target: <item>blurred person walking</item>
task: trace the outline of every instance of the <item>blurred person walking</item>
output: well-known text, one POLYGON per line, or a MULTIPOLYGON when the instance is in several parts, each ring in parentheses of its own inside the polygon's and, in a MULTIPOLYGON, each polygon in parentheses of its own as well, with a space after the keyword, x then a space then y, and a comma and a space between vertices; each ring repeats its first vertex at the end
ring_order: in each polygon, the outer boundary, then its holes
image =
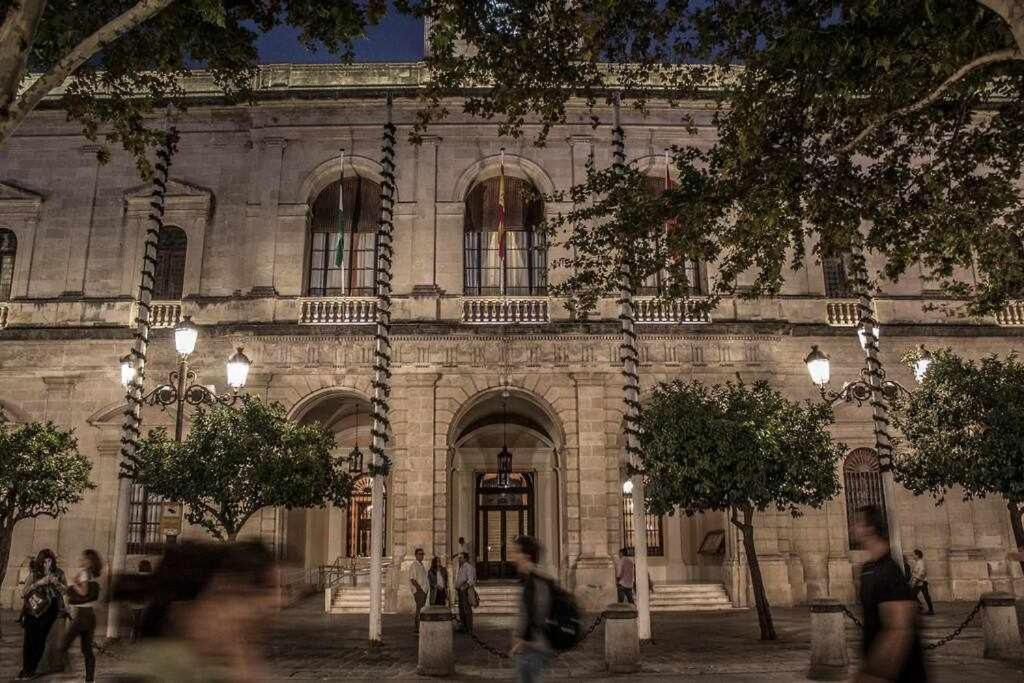
POLYGON ((629 556, 629 552, 627 548, 621 548, 619 552, 619 559, 616 576, 617 602, 623 603, 635 604, 634 594, 635 582, 635 566, 633 561, 629 556))
POLYGON ((62 592, 66 584, 64 572, 58 567, 55 554, 49 549, 42 549, 30 566, 30 573, 22 593, 23 605, 19 619, 24 631, 22 654, 22 667, 16 679, 26 679, 35 675, 41 667, 41 673, 49 673, 48 663, 43 659, 48 637, 58 617, 64 609, 62 592))
POLYGON ((880 681, 893 681, 899 683, 920 683, 928 680, 916 621, 917 603, 914 593, 891 554, 884 517, 877 506, 865 506, 858 509, 852 529, 853 534, 861 549, 867 551, 869 559, 861 569, 860 601, 864 611, 863 638, 863 664, 854 680, 860 683, 874 683, 880 681))
POLYGON ((514 560, 523 585, 519 617, 510 654, 515 657, 518 680, 522 683, 535 683, 541 681, 552 655, 552 649, 548 641, 546 627, 551 612, 552 590, 552 580, 540 574, 538 567, 541 549, 538 540, 530 536, 520 536, 515 541, 514 560))
POLYGON ((80 638, 80 645, 85 664, 85 682, 95 681, 95 665, 94 638, 96 627, 96 617, 94 608, 99 599, 100 589, 98 578, 102 571, 103 563, 96 550, 88 549, 82 552, 79 562, 79 570, 73 583, 68 586, 66 593, 72 616, 72 621, 63 639, 60 650, 62 656, 65 656, 76 638, 80 638))
POLYGON ((270 613, 279 603, 272 554, 260 542, 213 543, 186 541, 169 547, 153 574, 135 574, 118 577, 113 592, 114 600, 145 604, 138 643, 127 665, 130 673, 111 678, 122 683, 237 682, 267 680, 271 677, 264 667, 260 651, 262 632, 270 613))

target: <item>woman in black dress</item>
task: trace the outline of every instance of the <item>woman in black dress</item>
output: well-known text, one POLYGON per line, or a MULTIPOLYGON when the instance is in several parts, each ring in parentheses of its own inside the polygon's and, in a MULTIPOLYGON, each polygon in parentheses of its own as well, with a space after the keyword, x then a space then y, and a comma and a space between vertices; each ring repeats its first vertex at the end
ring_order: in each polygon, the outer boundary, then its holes
POLYGON ((55 554, 49 549, 42 549, 31 565, 31 572, 22 594, 24 602, 20 620, 24 630, 23 653, 23 663, 18 679, 31 678, 35 673, 43 655, 48 635, 56 619, 63 609, 62 591, 66 585, 64 573, 58 568, 55 554))
POLYGON ((428 579, 430 590, 430 595, 429 604, 442 606, 447 605, 448 600, 449 582, 449 578, 447 570, 438 557, 434 556, 432 560, 430 568, 428 571, 428 579))

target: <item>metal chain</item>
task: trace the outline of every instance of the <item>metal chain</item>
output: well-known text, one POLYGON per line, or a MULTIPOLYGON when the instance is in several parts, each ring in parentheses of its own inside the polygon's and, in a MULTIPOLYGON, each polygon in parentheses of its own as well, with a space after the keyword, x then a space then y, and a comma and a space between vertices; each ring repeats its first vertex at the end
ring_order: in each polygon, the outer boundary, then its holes
POLYGON ((843 612, 858 628, 863 629, 863 624, 855 614, 848 609, 845 605, 840 605, 843 612))
MULTIPOLYGON (((474 631, 468 630, 466 632, 474 643, 489 653, 502 659, 508 659, 510 654, 491 645, 477 636, 474 631)), ((583 634, 574 646, 565 652, 568 652, 581 646, 586 639, 592 634, 605 619, 603 614, 599 614, 594 620, 587 630, 583 634)), ((462 626, 463 625, 460 619, 456 616, 455 622, 462 626)), ((565 653, 555 652, 553 654, 556 658, 565 653)))
POLYGON ((980 599, 972 611, 960 625, 951 633, 947 636, 933 643, 928 644, 924 646, 924 650, 931 650, 936 649, 944 645, 958 637, 968 625, 983 608, 983 604, 980 599))
POLYGON ((455 619, 456 623, 465 630, 464 631, 474 643, 489 653, 502 659, 507 659, 510 657, 509 653, 491 645, 477 636, 475 632, 470 629, 466 629, 460 618, 456 614, 455 619))

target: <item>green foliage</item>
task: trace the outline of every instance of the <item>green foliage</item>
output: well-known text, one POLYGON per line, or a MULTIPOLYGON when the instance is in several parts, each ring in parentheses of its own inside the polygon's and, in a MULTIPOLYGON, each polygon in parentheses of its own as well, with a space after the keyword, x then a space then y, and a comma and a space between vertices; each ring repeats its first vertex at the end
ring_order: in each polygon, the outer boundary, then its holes
POLYGON ((798 515, 800 506, 819 507, 839 492, 837 464, 846 448, 833 442, 827 427, 835 421, 828 403, 793 403, 761 380, 753 384, 729 383, 709 387, 699 382, 685 383, 679 380, 655 387, 645 403, 641 418, 643 464, 647 481, 647 501, 651 513, 668 514, 677 508, 689 515, 705 511, 750 508, 760 511, 772 508, 798 515))
MULTIPOLYGON (((121 143, 137 160, 141 170, 148 175, 150 168, 145 151, 161 137, 165 119, 154 117, 154 111, 171 103, 178 111, 186 106, 182 78, 203 68, 232 101, 246 101, 251 97, 257 63, 256 40, 259 34, 285 24, 299 29, 299 41, 310 49, 324 49, 346 61, 352 57, 352 40, 362 35, 367 25, 377 22, 387 8, 384 0, 176 0, 167 8, 102 47, 98 53, 74 72, 59 102, 82 127, 88 139, 121 143)), ((140 2, 136 0, 67 0, 47 3, 29 55, 29 71, 46 73, 88 36, 140 2)), ((100 154, 109 155, 106 147, 100 154)))
MULTIPOLYGON (((881 3, 874 0, 765 0, 761 2, 594 0, 538 5, 530 0, 424 0, 409 4, 437 21, 421 126, 447 113, 445 96, 485 82, 493 87, 471 91, 464 108, 474 114, 499 120, 502 133, 521 134, 528 123, 542 143, 552 125, 591 120, 594 105, 616 89, 625 101, 642 108, 655 98, 679 104, 696 99, 718 103, 708 111, 677 117, 693 127, 694 142, 674 150, 681 182, 657 202, 685 228, 670 232, 664 248, 649 239, 651 224, 629 225, 621 201, 569 218, 571 244, 585 251, 573 259, 583 300, 615 290, 615 275, 602 265, 621 256, 601 221, 613 221, 639 260, 666 263, 703 253, 716 259, 720 270, 713 294, 757 297, 778 294, 791 268, 800 268, 810 243, 818 256, 837 254, 857 244, 886 257, 884 268, 871 279, 895 278, 918 267, 947 294, 971 300, 950 307, 970 313, 990 312, 1024 291, 1024 205, 1019 188, 1024 149, 1024 56, 1013 35, 1024 36, 1024 19, 1012 26, 978 2, 923 0, 881 3), (717 137, 697 136, 698 126, 715 127, 717 137), (749 287, 738 287, 741 273, 755 276, 749 287), (974 268, 980 277, 967 281, 959 274, 974 268), (475 49, 462 52, 459 40, 469 41, 475 49)), ((591 176, 579 198, 601 196, 608 178, 591 176)))
POLYGON ((92 467, 90 460, 78 451, 78 444, 72 430, 66 430, 50 422, 42 423, 36 422, 20 425, 0 420, 0 522, 5 530, 20 520, 42 516, 57 517, 65 513, 71 506, 80 502, 86 491, 95 488, 89 478, 92 467))
POLYGON ((328 503, 344 505, 350 497, 352 482, 343 461, 333 455, 334 435, 318 424, 299 425, 288 420, 282 406, 277 403, 266 403, 255 397, 243 396, 238 409, 221 406, 196 410, 188 436, 178 445, 161 429, 152 430, 140 443, 129 469, 132 478, 153 493, 185 504, 188 522, 201 526, 219 540, 233 540, 249 518, 263 507, 321 507, 328 503))
POLYGON ((1016 503, 1024 502, 1024 366, 1013 353, 1001 359, 994 355, 975 361, 962 358, 948 350, 937 351, 920 386, 911 396, 902 396, 893 403, 892 412, 895 427, 902 433, 906 446, 898 449, 895 464, 895 476, 907 488, 917 494, 929 493, 942 498, 954 487, 961 487, 965 500, 997 493, 1016 503))

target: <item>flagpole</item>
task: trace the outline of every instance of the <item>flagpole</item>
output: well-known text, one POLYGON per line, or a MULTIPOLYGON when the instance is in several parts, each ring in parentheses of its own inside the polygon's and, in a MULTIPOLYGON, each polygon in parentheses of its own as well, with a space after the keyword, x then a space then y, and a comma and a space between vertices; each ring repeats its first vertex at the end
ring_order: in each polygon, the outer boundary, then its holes
POLYGON ((346 293, 346 286, 347 278, 343 268, 344 262, 344 205, 343 201, 344 187, 345 148, 340 148, 340 163, 339 186, 338 213, 338 239, 336 244, 335 267, 342 269, 342 284, 341 288, 343 297, 346 293))
POLYGON ((505 147, 500 148, 499 205, 498 245, 500 262, 499 266, 500 286, 500 292, 503 297, 506 293, 505 242, 506 223, 505 212, 505 176, 504 169, 505 147))

